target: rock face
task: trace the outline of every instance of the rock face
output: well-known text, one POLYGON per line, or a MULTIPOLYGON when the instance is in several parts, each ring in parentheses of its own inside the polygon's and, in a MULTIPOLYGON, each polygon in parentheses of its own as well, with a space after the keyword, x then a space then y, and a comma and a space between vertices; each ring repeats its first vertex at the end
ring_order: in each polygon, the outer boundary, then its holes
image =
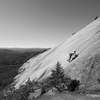
POLYGON ((67 75, 74 79, 79 79, 81 82, 82 83, 87 86, 91 86, 95 84, 99 84, 100 74, 100 18, 99 18, 95 20, 80 31, 75 34, 70 38, 66 41, 60 45, 45 52, 37 56, 32 58, 22 65, 19 69, 19 73, 15 78, 15 79, 14 83, 16 84, 15 87, 18 88, 19 88, 20 85, 24 84, 27 80, 29 77, 31 80, 35 79, 40 80, 44 79, 50 75, 51 71, 55 66, 58 60, 61 63, 67 75), (75 50, 78 55, 79 53, 78 57, 71 62, 70 63, 67 61, 69 58, 69 53, 74 52, 75 50))

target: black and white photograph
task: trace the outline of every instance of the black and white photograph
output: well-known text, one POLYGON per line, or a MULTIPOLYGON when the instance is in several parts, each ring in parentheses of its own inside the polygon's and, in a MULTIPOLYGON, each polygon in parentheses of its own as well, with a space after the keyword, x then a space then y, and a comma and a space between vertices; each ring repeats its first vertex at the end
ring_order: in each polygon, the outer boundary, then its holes
POLYGON ((0 0, 0 100, 100 100, 100 0, 0 0))

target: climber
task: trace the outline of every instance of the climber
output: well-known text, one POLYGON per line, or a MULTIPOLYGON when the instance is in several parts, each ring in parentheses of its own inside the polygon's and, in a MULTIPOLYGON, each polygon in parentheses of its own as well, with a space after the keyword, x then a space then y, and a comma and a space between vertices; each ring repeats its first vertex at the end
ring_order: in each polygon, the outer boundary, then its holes
POLYGON ((69 53, 69 57, 68 61, 70 61, 71 57, 72 57, 73 53, 69 53))
POLYGON ((70 59, 66 60, 70 62, 70 60, 72 56, 74 53, 69 53, 69 58, 70 59))
POLYGON ((71 62, 72 61, 77 57, 78 57, 78 53, 77 55, 75 50, 74 53, 69 53, 69 59, 67 61, 71 62))
POLYGON ((94 20, 98 19, 98 16, 96 16, 94 20))

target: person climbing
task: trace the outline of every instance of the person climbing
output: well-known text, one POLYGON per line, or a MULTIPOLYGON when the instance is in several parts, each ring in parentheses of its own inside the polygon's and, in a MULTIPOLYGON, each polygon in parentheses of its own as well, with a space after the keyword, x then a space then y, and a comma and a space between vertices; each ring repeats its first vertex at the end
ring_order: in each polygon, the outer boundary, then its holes
POLYGON ((94 20, 98 19, 98 16, 96 16, 94 20))
POLYGON ((71 60, 72 56, 74 53, 69 53, 69 62, 71 60))
POLYGON ((71 56, 72 58, 73 53, 69 53, 69 58, 70 59, 66 60, 70 62, 71 56))
POLYGON ((72 61, 77 57, 78 57, 79 54, 78 53, 77 55, 75 50, 74 53, 69 53, 69 59, 67 61, 71 62, 72 61))
POLYGON ((76 58, 77 58, 79 54, 78 53, 77 55, 75 50, 72 56, 70 61, 72 61, 76 58))

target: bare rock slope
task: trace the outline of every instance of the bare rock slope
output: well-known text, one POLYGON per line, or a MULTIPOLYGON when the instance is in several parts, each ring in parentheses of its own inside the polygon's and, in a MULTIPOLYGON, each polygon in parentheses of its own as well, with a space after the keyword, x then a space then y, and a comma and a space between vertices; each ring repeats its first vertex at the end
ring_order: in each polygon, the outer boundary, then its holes
POLYGON ((22 65, 19 70, 19 74, 15 77, 15 79, 14 83, 16 84, 15 87, 18 88, 19 88, 20 85, 24 84, 27 80, 29 77, 31 80, 36 79, 41 80, 49 76, 51 72, 51 71, 55 66, 58 60, 61 63, 67 75, 68 74, 71 78, 75 79, 79 79, 84 85, 89 86, 97 85, 99 84, 100 74, 100 18, 96 19, 98 20, 95 20, 80 31, 78 32, 66 41, 60 45, 56 47, 52 48, 49 50, 37 56, 32 58, 22 65), (69 53, 73 52, 74 51, 79 54, 78 57, 71 62, 70 63, 67 61, 69 58, 69 53))

